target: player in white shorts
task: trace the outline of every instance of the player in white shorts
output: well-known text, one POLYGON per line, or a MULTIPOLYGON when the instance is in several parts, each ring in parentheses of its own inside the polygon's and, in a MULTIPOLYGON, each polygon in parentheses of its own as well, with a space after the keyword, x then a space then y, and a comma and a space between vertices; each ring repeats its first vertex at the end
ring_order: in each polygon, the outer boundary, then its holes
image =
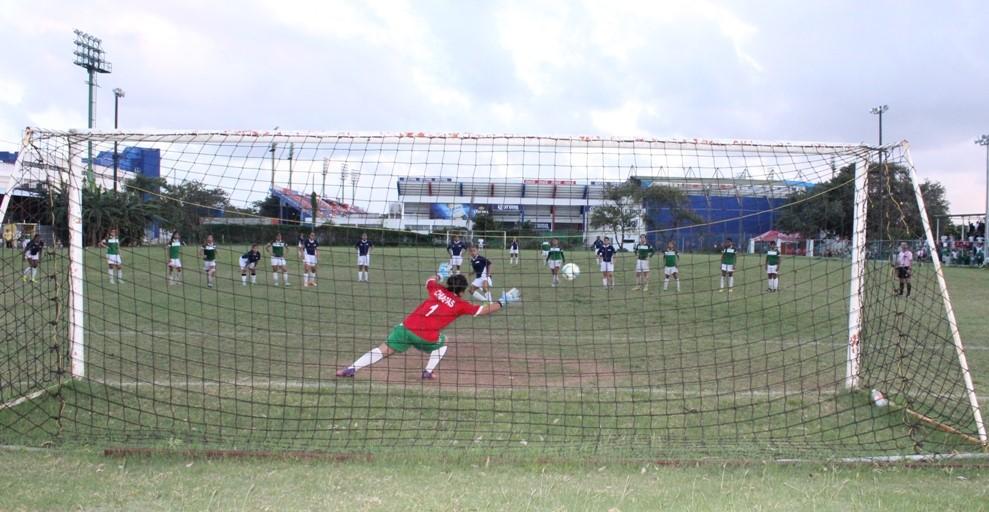
POLYGON ((470 264, 476 276, 466 291, 480 301, 492 302, 492 298, 490 288, 493 284, 490 271, 491 265, 491 261, 479 254, 477 246, 471 246, 469 252, 471 259, 470 264))
POLYGON ((370 253, 373 246, 372 242, 368 238, 367 233, 362 233, 361 239, 355 244, 355 248, 357 249, 358 281, 369 282, 369 275, 370 253))
POLYGON ((557 238, 553 238, 546 257, 546 264, 551 273, 551 286, 554 287, 558 286, 559 282, 559 274, 560 270, 565 263, 565 254, 561 247, 559 247, 559 241, 557 238))
POLYGON ((466 248, 465 244, 458 235, 454 235, 452 238, 450 243, 447 248, 450 257, 449 264, 451 268, 451 272, 458 275, 461 271, 461 267, 463 262, 463 252, 466 248))
POLYGON ((266 249, 271 255, 271 263, 274 285, 278 287, 280 274, 283 279, 285 286, 289 286, 288 274, 285 253, 287 246, 282 237, 281 233, 277 233, 275 240, 267 245, 266 249))
POLYGON ((207 284, 209 288, 213 288, 215 283, 216 265, 216 260, 217 248, 212 235, 208 235, 204 243, 199 250, 200 254, 204 259, 204 268, 207 278, 207 284))
POLYGON ((122 260, 120 253, 120 241, 118 237, 118 230, 115 228, 111 228, 106 238, 100 242, 99 247, 107 249, 107 259, 110 284, 115 284, 115 278, 123 283, 122 260))
POLYGON ((310 232, 308 237, 302 242, 301 249, 304 267, 304 287, 317 287, 318 243, 314 232, 310 232))
POLYGON ((510 263, 515 265, 519 264, 519 243, 517 238, 513 238, 510 245, 509 251, 510 259, 510 263))
POLYGON ((639 242, 635 245, 634 250, 636 254, 636 265, 635 270, 636 282, 635 291, 641 288, 644 292, 648 290, 650 267, 650 263, 649 259, 654 255, 655 251, 653 247, 648 243, 646 235, 642 234, 639 238, 639 242))
POLYGON ((177 284, 181 279, 182 273, 181 250, 182 245, 179 232, 173 232, 166 248, 166 253, 168 257, 167 270, 167 281, 169 285, 177 284))
POLYGON ((771 241, 766 254, 766 267, 768 287, 766 291, 773 292, 778 292, 779 286, 779 276, 780 254, 775 241, 771 241))
POLYGON ((664 262, 664 281, 663 288, 664 290, 668 289, 669 280, 671 276, 676 280, 676 290, 680 292, 680 284, 678 267, 679 255, 675 248, 675 243, 671 240, 667 244, 666 249, 663 254, 664 262))
POLYGON ((733 275, 735 267, 737 253, 732 239, 728 238, 723 245, 721 261, 721 275, 719 292, 724 292, 726 277, 728 282, 728 289, 729 293, 732 291, 734 279, 733 275))
POLYGON ((606 288, 614 288, 614 263, 613 259, 617 251, 610 241, 610 237, 605 237, 601 246, 597 251, 597 255, 600 261, 600 270, 602 273, 603 286, 606 288))
POLYGON ((22 281, 26 281, 30 278, 31 283, 36 283, 38 271, 41 255, 44 249, 44 242, 39 234, 35 234, 32 238, 25 243, 23 249, 23 258, 27 261, 27 266, 22 273, 22 281))

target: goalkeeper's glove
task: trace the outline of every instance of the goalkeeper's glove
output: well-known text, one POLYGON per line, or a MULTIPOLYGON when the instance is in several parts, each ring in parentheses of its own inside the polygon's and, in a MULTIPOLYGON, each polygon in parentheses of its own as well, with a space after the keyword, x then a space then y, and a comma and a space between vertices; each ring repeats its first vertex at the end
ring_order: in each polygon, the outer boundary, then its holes
POLYGON ((437 274, 444 283, 448 278, 450 274, 450 271, 448 263, 441 263, 438 268, 437 274))
POLYGON ((498 301, 501 307, 505 307, 509 304, 520 301, 521 299, 521 295, 520 291, 516 288, 512 288, 511 290, 505 291, 502 294, 499 298, 498 301))

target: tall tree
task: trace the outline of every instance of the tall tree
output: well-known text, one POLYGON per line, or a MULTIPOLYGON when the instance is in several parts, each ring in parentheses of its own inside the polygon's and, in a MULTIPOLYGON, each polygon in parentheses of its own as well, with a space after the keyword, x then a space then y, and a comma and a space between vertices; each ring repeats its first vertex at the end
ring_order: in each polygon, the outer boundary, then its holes
POLYGON ((210 188, 198 182, 185 182, 175 185, 168 184, 164 187, 160 214, 166 228, 173 231, 177 230, 187 237, 198 239, 202 237, 201 218, 221 216, 228 208, 230 204, 227 192, 220 188, 210 188))
POLYGON ((615 245, 620 248, 625 237, 625 233, 635 227, 642 212, 642 204, 640 194, 641 185, 632 179, 620 184, 606 184, 604 188, 604 198, 608 203, 594 208, 591 213, 590 224, 592 228, 602 228, 612 232, 614 236, 615 245))

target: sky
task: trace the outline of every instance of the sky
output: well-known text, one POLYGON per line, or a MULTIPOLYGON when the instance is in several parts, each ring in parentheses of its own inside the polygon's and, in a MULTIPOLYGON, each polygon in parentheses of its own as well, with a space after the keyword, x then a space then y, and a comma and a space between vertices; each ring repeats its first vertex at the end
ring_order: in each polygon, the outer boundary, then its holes
POLYGON ((73 28, 101 37, 114 72, 98 77, 96 128, 113 128, 113 88, 126 90, 119 109, 122 130, 188 129, 403 132, 415 131, 849 142, 877 143, 878 121, 869 108, 883 104, 890 106, 883 118, 884 142, 908 140, 920 177, 944 183, 953 214, 985 211, 986 152, 973 141, 989 131, 989 30, 989 2, 857 1, 532 1, 226 1, 116 2, 110 1, 0 0, 0 43, 5 61, 0 76, 0 150, 17 150, 24 126, 62 129, 86 127, 85 71, 73 64, 73 28))

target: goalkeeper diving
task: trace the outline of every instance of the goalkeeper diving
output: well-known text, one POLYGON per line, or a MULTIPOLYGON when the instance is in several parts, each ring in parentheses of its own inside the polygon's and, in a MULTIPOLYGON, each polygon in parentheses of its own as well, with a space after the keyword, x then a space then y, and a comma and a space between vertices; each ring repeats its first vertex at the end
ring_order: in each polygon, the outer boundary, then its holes
POLYGON ((468 286, 467 278, 461 274, 449 275, 449 267, 445 264, 440 266, 438 274, 428 279, 425 286, 429 296, 399 324, 393 328, 384 343, 366 353, 349 366, 336 372, 336 377, 354 377, 357 371, 374 364, 396 353, 402 353, 413 347, 421 351, 429 354, 429 360, 421 375, 422 379, 430 380, 435 378, 435 370, 447 351, 445 336, 440 332, 462 315, 482 316, 494 313, 512 303, 520 300, 520 292, 515 288, 503 293, 497 301, 486 305, 477 305, 460 298, 468 286), (445 286, 438 284, 445 281, 445 286))

